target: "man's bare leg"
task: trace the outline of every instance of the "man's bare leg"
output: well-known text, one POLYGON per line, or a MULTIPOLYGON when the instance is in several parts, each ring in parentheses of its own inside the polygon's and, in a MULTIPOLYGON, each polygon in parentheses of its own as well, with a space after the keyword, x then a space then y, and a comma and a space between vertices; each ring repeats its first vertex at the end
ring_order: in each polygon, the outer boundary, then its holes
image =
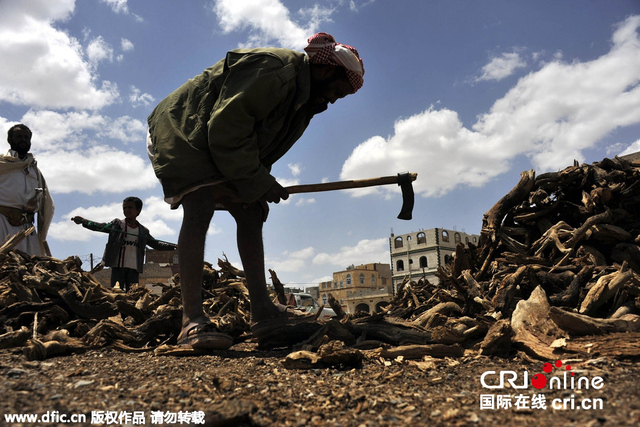
POLYGON ((202 290, 202 283, 204 263, 204 255, 206 235, 215 209, 215 201, 210 187, 203 187, 184 196, 182 200, 183 214, 183 220, 178 241, 179 252, 178 254, 183 312, 182 326, 184 328, 191 323, 204 323, 210 321, 203 311, 202 290))
POLYGON ((262 233, 264 213, 259 203, 253 203, 246 205, 235 203, 226 206, 236 221, 237 227, 237 244, 247 282, 251 304, 251 321, 256 322, 279 315, 279 308, 272 302, 267 288, 265 272, 263 237, 262 233))

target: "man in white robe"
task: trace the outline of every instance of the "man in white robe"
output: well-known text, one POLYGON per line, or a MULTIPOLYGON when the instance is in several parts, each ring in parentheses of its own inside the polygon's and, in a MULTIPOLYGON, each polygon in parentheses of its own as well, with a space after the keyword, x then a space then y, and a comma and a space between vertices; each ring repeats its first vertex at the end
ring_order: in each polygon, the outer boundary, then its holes
POLYGON ((31 255, 51 255, 46 241, 46 237, 54 212, 54 204, 45 181, 30 150, 32 133, 28 127, 21 123, 10 128, 8 132, 8 142, 11 148, 6 155, 0 155, 0 245, 9 238, 22 230, 28 229, 36 224, 38 229, 13 248, 21 250, 31 255))

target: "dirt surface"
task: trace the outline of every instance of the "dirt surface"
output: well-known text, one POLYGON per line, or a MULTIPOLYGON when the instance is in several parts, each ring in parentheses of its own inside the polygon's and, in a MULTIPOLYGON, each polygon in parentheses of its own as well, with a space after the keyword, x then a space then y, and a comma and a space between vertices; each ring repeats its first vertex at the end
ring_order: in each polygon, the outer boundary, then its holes
MULTIPOLYGON (((525 371, 530 382, 533 375, 543 373, 543 363, 519 356, 508 359, 490 358, 472 354, 456 359, 388 360, 367 354, 361 368, 287 369, 283 363, 289 350, 260 351, 252 343, 241 343, 228 351, 188 357, 160 356, 150 353, 127 353, 110 349, 91 350, 86 353, 53 358, 42 361, 29 361, 17 350, 0 350, 0 425, 180 425, 195 424, 213 426, 286 426, 329 425, 333 426, 440 425, 447 426, 532 425, 619 426, 640 424, 640 368, 634 362, 603 358, 588 360, 563 360, 563 369, 569 364, 576 377, 602 378, 601 388, 563 389, 550 390, 548 386, 539 390, 530 385, 525 389, 483 387, 480 380, 483 372, 494 371, 498 374, 486 376, 486 384, 497 386, 500 371, 513 370, 519 375, 514 385, 524 384, 525 371), (49 422, 8 422, 6 414, 28 414, 49 415, 49 422), (491 394, 494 400, 512 400, 510 409, 492 409, 486 401, 491 394), (62 423, 62 414, 68 417, 75 414, 86 414, 86 421, 62 423), (533 407, 530 398, 542 395, 547 408, 533 407), (598 404, 600 398, 603 409, 587 410, 577 408, 585 401, 589 406, 598 404), (516 408, 517 395, 524 395, 522 408, 516 408)), ((562 369, 555 369, 548 377, 563 375, 562 369)))

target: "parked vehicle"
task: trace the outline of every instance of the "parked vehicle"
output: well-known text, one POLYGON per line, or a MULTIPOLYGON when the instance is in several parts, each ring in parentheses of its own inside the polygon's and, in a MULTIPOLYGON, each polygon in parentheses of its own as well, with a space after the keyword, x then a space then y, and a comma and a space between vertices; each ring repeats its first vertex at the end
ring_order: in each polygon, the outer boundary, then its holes
MULTIPOLYGON (((316 313, 321 306, 313 296, 309 294, 305 293, 299 293, 290 293, 286 294, 288 301, 287 305, 292 306, 305 311, 308 313, 316 313)), ((318 318, 328 320, 337 315, 331 308, 327 307, 323 307, 321 314, 318 318)))

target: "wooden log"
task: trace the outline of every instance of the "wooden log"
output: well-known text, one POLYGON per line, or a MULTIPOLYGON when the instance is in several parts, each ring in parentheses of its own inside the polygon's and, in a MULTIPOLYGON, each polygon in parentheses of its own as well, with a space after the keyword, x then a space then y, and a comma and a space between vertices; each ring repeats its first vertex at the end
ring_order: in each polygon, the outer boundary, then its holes
POLYGON ((443 302, 445 303, 440 303, 425 312, 413 321, 414 324, 420 326, 424 326, 428 324, 433 317, 437 314, 441 314, 445 316, 448 316, 453 313, 462 313, 462 309, 456 303, 452 302, 443 302))
POLYGON ((453 329, 447 326, 438 326, 431 329, 431 341, 435 343, 448 344, 461 343, 466 340, 466 336, 461 332, 455 329, 453 329))
POLYGON ((543 360, 553 360, 559 356, 550 345, 558 338, 566 338, 566 334, 557 326, 550 316, 550 306, 548 302, 546 294, 542 288, 537 286, 531 294, 528 300, 523 300, 518 303, 511 317, 511 326, 514 332, 513 341, 516 347, 533 357, 543 360))
POLYGON ((633 243, 618 243, 612 248, 610 256, 612 261, 616 262, 620 264, 626 262, 631 269, 640 274, 640 248, 637 244, 633 243))
POLYGON ((346 314, 345 313, 339 301, 330 293, 329 294, 328 298, 327 302, 328 302, 330 306, 336 314, 336 316, 339 320, 344 318, 346 314))
POLYGON ((271 269, 267 270, 269 271, 274 289, 276 293, 278 302, 283 305, 287 305, 287 299, 285 295, 284 285, 280 281, 275 271, 271 269))
POLYGON ((514 333, 511 327, 511 323, 510 319, 501 319, 492 325, 489 329, 485 337, 480 345, 480 354, 490 356, 506 356, 512 347, 512 338, 514 333))
POLYGON ((574 307, 577 305, 580 291, 591 278, 592 278, 595 267, 592 265, 588 265, 583 267, 579 273, 573 277, 571 281, 565 290, 553 295, 549 298, 551 305, 559 306, 574 307))
POLYGON ((371 317, 358 319, 348 323, 347 326, 353 335, 358 336, 365 335, 367 339, 372 339, 382 341, 392 345, 419 344, 426 344, 432 341, 431 333, 417 325, 407 322, 403 322, 399 319, 377 319, 373 316, 369 316, 371 317))
POLYGON ((610 357, 622 359, 634 359, 640 357, 640 332, 619 332, 615 333, 609 333, 604 335, 579 337, 575 339, 568 341, 565 350, 574 354, 595 357, 610 357))
POLYGON ((464 348, 458 344, 449 345, 441 344, 427 344, 423 345, 408 345, 385 348, 372 351, 381 357, 389 359, 395 359, 400 356, 406 359, 421 359, 426 356, 438 358, 453 357, 462 357, 464 354, 464 348))
POLYGON ((496 241, 496 232, 501 226, 503 220, 509 209, 526 199, 534 185, 535 179, 535 170, 530 170, 521 172, 520 180, 512 190, 503 197, 485 214, 483 218, 481 234, 482 241, 496 241))
POLYGON ((81 317, 87 319, 106 319, 119 313, 116 304, 104 301, 100 303, 83 303, 77 300, 77 289, 70 286, 66 289, 60 291, 59 295, 72 312, 81 317))
POLYGON ((71 342, 61 342, 53 340, 49 341, 43 341, 36 339, 31 339, 27 346, 23 348, 23 353, 28 360, 44 360, 51 357, 68 355, 87 351, 90 348, 78 340, 71 342))
POLYGON ((322 345, 316 353, 309 351, 303 350, 295 352, 289 354, 282 363, 285 368, 292 369, 310 369, 334 367, 349 368, 361 368, 364 357, 363 352, 357 349, 346 347, 343 342, 334 340, 322 345))
POLYGON ((571 253, 571 248, 567 248, 562 241, 563 239, 571 236, 574 230, 571 226, 564 221, 560 221, 544 233, 543 236, 532 244, 532 249, 534 252, 534 256, 539 257, 543 257, 543 253, 550 247, 554 248, 564 254, 571 253))
POLYGON ((570 312, 557 307, 550 307, 550 318, 563 330, 573 335, 598 335, 613 332, 622 332, 627 331, 636 332, 640 332, 640 316, 633 314, 626 314, 614 319, 604 319, 596 318, 581 314, 570 312))
POLYGON ((233 266, 228 260, 226 254, 223 254, 224 260, 218 258, 218 265, 226 277, 224 278, 232 278, 245 277, 245 272, 233 266))
POLYGON ((35 231, 35 227, 33 226, 25 230, 21 230, 15 234, 10 236, 6 236, 0 247, 0 255, 5 254, 11 251, 21 242, 32 233, 35 231))
POLYGON ((573 248, 582 240, 589 229, 596 225, 601 223, 610 221, 614 217, 611 211, 608 207, 604 212, 590 217, 578 228, 573 232, 571 237, 564 245, 565 248, 573 248))
POLYGON ((516 272, 505 277, 500 283, 496 291, 496 293, 492 301, 493 306, 504 314, 510 314, 514 307, 514 297, 516 293, 517 287, 519 285, 526 273, 528 268, 527 266, 521 266, 516 271, 516 272))
POLYGON ((23 327, 18 330, 7 332, 1 335, 0 336, 0 349, 19 347, 23 346, 28 341, 31 336, 31 333, 27 327, 23 327))
POLYGON ((583 314, 587 314, 591 313, 608 301, 611 298, 626 284, 633 278, 633 272, 627 268, 626 262, 625 264, 624 262, 619 271, 600 277, 594 286, 590 289, 580 305, 579 313, 583 314))
POLYGON ((586 244, 582 244, 577 250, 576 255, 577 257, 582 258, 588 263, 594 266, 607 266, 608 264, 606 259, 600 251, 594 247, 586 244))

